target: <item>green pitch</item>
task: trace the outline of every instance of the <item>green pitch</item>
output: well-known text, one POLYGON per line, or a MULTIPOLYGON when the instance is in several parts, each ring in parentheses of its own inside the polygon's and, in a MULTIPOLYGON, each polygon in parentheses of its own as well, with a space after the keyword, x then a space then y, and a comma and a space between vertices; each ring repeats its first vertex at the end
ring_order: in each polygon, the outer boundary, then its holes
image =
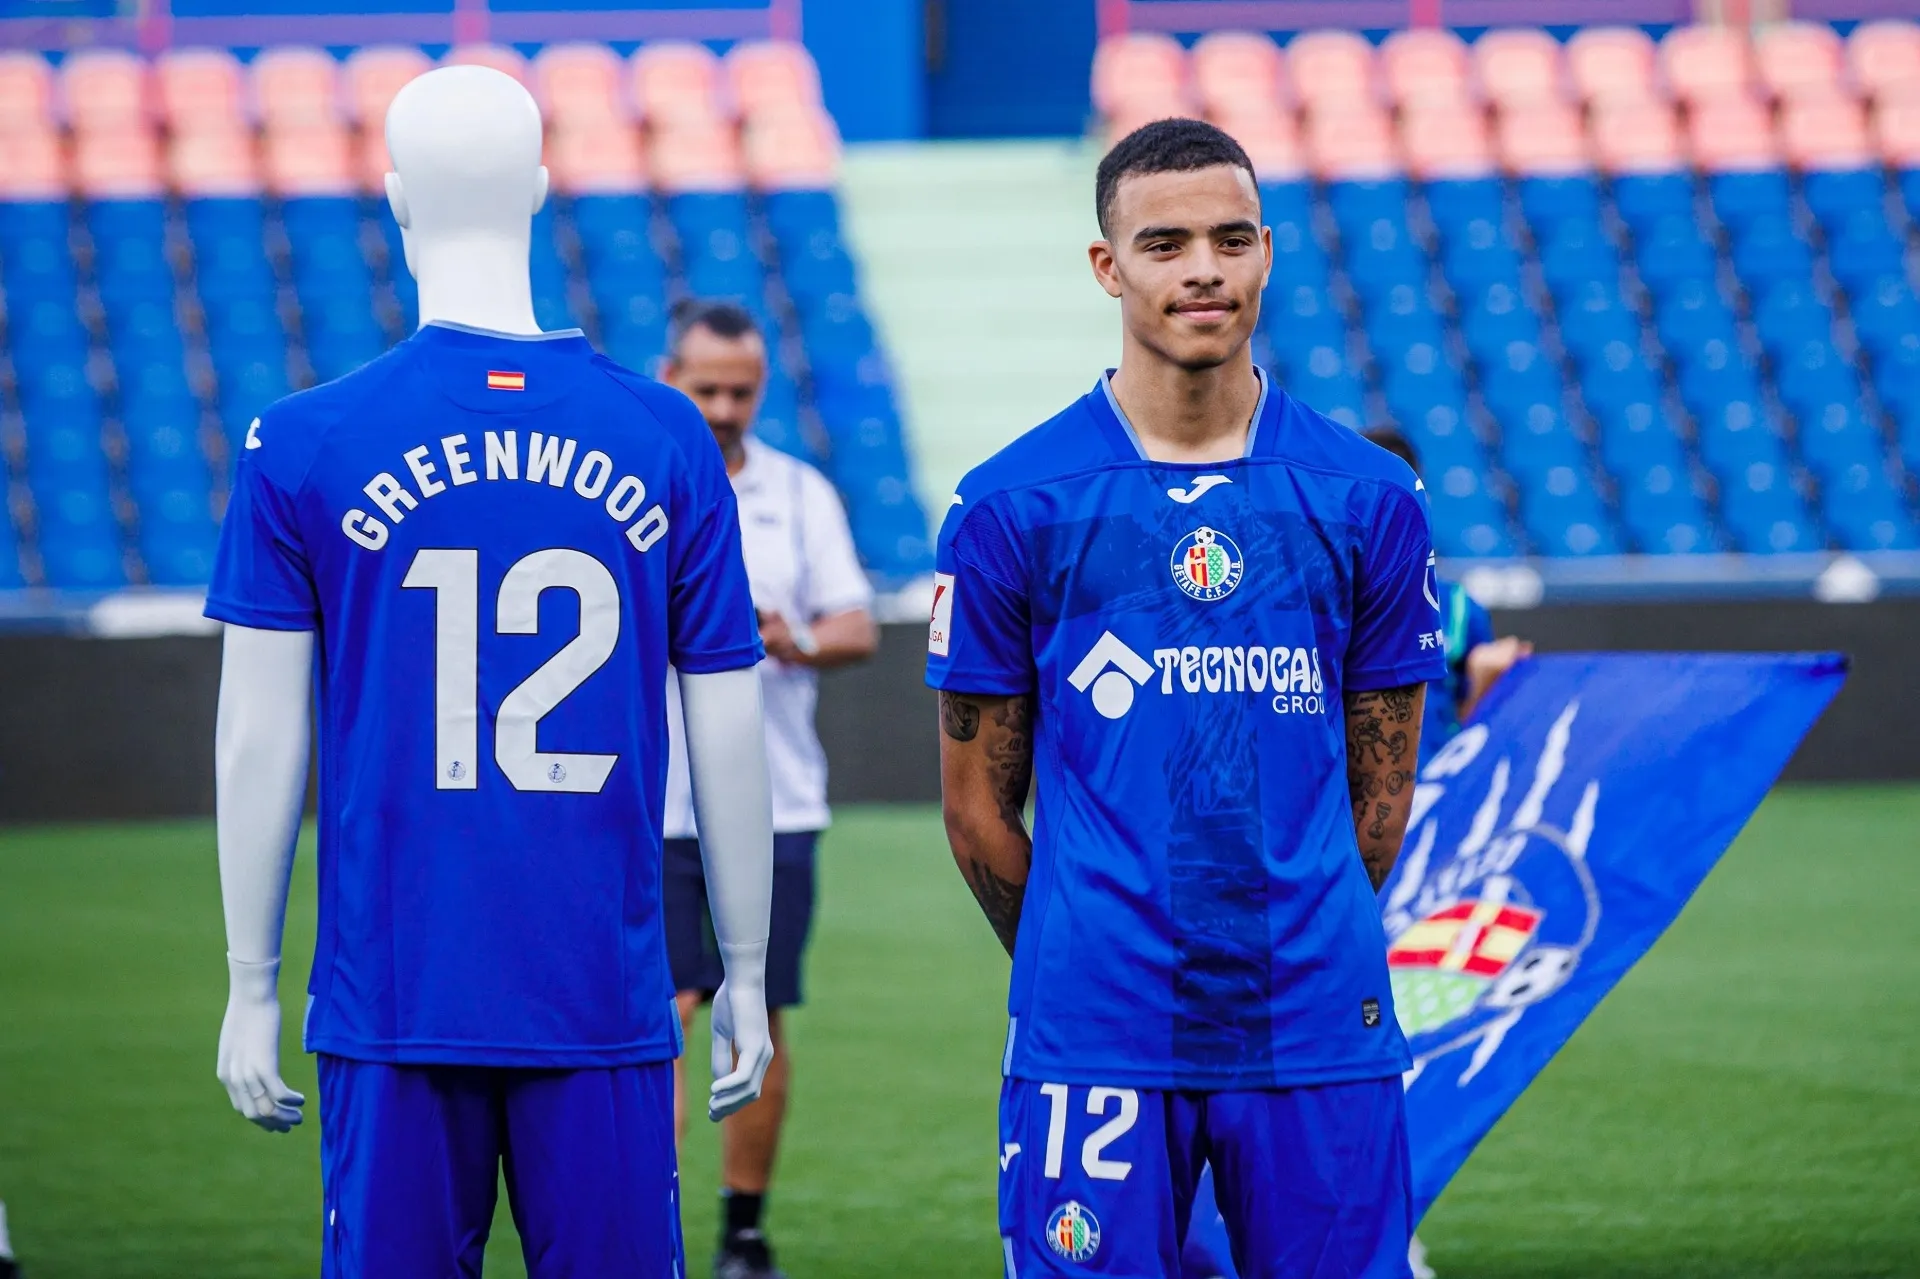
MULTIPOLYGON (((1577 1276, 1920 1276, 1920 788, 1790 789, 1771 799, 1671 933, 1608 1001, 1477 1154, 1422 1228, 1436 1263, 1450 1279, 1548 1279, 1577 1276)), ((232 1114, 211 1070, 225 987, 211 827, 175 825, 0 830, 0 1187, 30 1279, 268 1279, 317 1273, 318 1191, 316 1124, 284 1138, 258 1132, 232 1114)), ((950 865, 936 814, 923 810, 846 811, 824 846, 823 911, 810 979, 813 1003, 793 1024, 797 1092, 769 1227, 795 1279, 986 1277, 1000 1272, 994 1226, 995 1108, 1005 962, 950 865)), ((715 1136, 699 1121, 682 1160, 692 1274, 704 1275, 714 1230, 715 1136)), ((311 859, 302 853, 282 996, 297 1021, 312 924, 311 859)), ((488 1275, 522 1274, 503 1206, 488 1275)), ((313 1101, 313 1069, 288 1026, 288 1078, 313 1101)))

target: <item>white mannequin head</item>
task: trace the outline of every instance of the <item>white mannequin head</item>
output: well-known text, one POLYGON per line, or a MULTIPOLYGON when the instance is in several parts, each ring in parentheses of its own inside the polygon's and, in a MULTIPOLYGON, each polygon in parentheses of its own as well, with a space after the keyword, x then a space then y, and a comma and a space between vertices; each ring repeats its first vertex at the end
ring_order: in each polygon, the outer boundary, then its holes
POLYGON ((388 110, 385 134, 393 168, 385 177, 386 195, 402 233, 406 263, 419 285, 421 324, 438 319, 509 333, 536 333, 528 268, 531 219, 546 200, 550 174, 541 164, 542 122, 534 99, 516 80, 495 69, 457 65, 430 71, 403 86, 388 110))

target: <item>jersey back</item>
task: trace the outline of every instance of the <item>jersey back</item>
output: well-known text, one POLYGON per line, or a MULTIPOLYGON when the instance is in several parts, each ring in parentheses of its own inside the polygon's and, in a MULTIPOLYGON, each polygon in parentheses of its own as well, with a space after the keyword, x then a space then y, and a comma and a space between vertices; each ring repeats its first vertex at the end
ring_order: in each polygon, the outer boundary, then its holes
POLYGON ((1395 458, 1271 389, 1265 394, 1245 458, 1201 467, 1148 462, 1103 386, 966 477, 942 533, 928 681, 945 691, 1034 695, 1035 850, 1015 947, 1006 1071, 1015 1078, 1170 1089, 1244 1090, 1373 1078, 1405 1070, 1409 1060, 1393 1014, 1378 907, 1359 855, 1347 787, 1343 692, 1413 685, 1442 674, 1426 517, 1412 474, 1395 458))
POLYGON ((222 534, 207 614, 246 627, 316 631, 320 766, 319 927, 306 1034, 309 1050, 373 1061, 563 1067, 631 1064, 677 1056, 680 1040, 660 921, 660 835, 666 762, 665 685, 669 663, 694 673, 753 666, 761 656, 725 466, 703 420, 685 397, 602 360, 576 332, 527 340, 432 324, 359 372, 272 405, 248 432, 222 534))

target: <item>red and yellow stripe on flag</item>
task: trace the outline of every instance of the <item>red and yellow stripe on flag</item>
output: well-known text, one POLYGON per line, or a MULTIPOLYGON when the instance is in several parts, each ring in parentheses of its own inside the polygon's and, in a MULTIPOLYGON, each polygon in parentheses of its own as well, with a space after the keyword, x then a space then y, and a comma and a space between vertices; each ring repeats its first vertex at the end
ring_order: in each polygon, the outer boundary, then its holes
POLYGON ((502 371, 491 371, 487 372, 487 387, 493 390, 524 391, 526 379, 524 372, 502 371))
POLYGON ((1436 912, 1405 931, 1390 945, 1388 961, 1391 968, 1428 968, 1463 972, 1483 977, 1497 977, 1524 947, 1538 927, 1544 913, 1533 908, 1496 902, 1462 901, 1436 912))

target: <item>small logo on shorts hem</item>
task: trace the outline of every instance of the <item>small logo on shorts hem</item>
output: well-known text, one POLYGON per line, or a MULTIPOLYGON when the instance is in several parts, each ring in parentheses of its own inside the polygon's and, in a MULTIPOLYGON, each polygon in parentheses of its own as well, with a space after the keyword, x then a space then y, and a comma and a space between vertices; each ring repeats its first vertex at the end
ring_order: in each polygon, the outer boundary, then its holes
POLYGON ((1046 1228, 1046 1241, 1051 1250, 1064 1259, 1078 1263, 1087 1261, 1095 1255, 1101 1242, 1101 1233, 1098 1221, 1091 1211, 1076 1201, 1069 1201, 1055 1210, 1048 1220, 1046 1228))
POLYGON ((1364 1026, 1370 1028, 1377 1027, 1381 1021, 1380 1001, 1376 998, 1369 998, 1362 1001, 1362 1017, 1364 1026))

